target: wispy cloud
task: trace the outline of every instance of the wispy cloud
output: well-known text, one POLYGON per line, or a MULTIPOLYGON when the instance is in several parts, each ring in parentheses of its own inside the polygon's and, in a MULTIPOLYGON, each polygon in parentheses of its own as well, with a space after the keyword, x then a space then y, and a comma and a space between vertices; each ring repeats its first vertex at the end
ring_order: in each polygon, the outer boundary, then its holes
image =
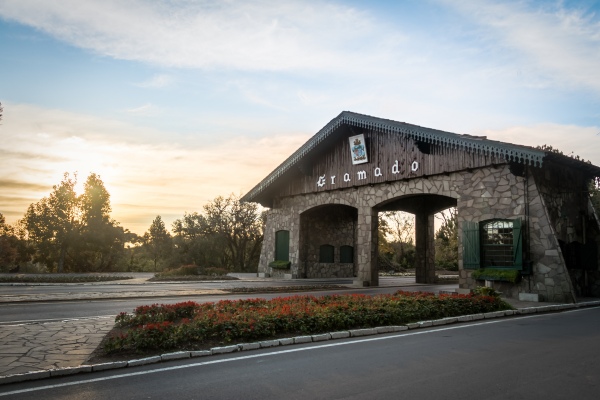
POLYGON ((584 8, 584 2, 576 8, 566 8, 561 2, 496 1, 492 0, 470 1, 438 0, 442 3, 461 12, 480 27, 479 34, 495 46, 499 44, 506 49, 514 51, 513 62, 520 68, 518 72, 527 76, 523 81, 542 87, 550 83, 568 86, 591 87, 595 92, 600 92, 600 15, 584 8))
POLYGON ((5 0, 0 8, 0 15, 36 28, 73 45, 115 58, 142 61, 164 66, 203 68, 229 68, 243 70, 318 70, 345 67, 363 63, 361 53, 370 47, 371 61, 376 57, 385 59, 388 46, 403 38, 397 35, 383 34, 370 16, 351 7, 335 3, 296 1, 273 2, 268 0, 207 2, 135 1, 124 2, 115 0, 95 1, 66 0, 59 2, 26 0, 5 0), (375 53, 367 43, 377 42, 384 51, 375 53))
POLYGON ((589 161, 596 165, 600 165, 600 137, 594 135, 600 128, 596 126, 588 127, 584 127, 572 125, 564 125, 548 123, 525 126, 515 126, 502 129, 487 129, 476 133, 484 135, 490 139, 530 146, 534 147, 545 145, 549 145, 569 156, 579 157, 589 161))
POLYGON ((160 111, 159 108, 151 104, 144 104, 144 105, 126 110, 127 113, 132 115, 141 116, 157 115, 160 111))
POLYGON ((304 142, 308 136, 295 134, 289 135, 265 136, 253 139, 230 134, 220 140, 198 141, 181 145, 174 143, 171 132, 148 132, 162 140, 141 142, 137 137, 141 128, 120 122, 65 112, 53 112, 36 107, 11 104, 11 116, 2 127, 4 140, 0 144, 0 170, 11 179, 0 180, 3 195, 0 199, 0 211, 13 221, 25 213, 28 205, 48 195, 53 185, 59 183, 64 172, 77 173, 81 184, 92 171, 101 176, 111 196, 114 218, 133 231, 143 233, 157 214, 161 214, 168 223, 174 218, 182 217, 185 211, 196 211, 216 196, 247 191, 304 142), (38 153, 62 155, 58 157, 34 158, 38 153), (32 167, 36 173, 30 173, 32 167))
POLYGON ((164 74, 158 74, 145 81, 134 84, 139 87, 146 88, 164 88, 170 86, 174 82, 174 78, 170 75, 164 74))

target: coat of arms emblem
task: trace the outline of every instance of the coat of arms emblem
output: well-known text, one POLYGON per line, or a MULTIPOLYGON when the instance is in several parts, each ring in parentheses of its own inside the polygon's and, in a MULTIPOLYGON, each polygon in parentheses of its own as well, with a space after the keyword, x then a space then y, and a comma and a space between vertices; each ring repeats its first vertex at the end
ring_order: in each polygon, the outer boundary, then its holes
POLYGON ((367 151, 364 136, 363 134, 350 137, 349 140, 350 147, 353 166, 354 165, 368 162, 367 151))

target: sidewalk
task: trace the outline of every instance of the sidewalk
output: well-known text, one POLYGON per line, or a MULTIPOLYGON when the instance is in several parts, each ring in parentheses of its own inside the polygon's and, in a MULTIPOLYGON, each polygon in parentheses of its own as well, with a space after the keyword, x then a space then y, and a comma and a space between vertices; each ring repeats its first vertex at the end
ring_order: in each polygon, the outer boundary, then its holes
POLYGON ((112 328, 114 324, 114 318, 110 317, 85 319, 43 323, 10 325, 0 325, 0 354, 2 355, 0 363, 0 377, 13 374, 20 374, 35 371, 45 371, 51 369, 70 367, 75 367, 83 364, 96 348, 104 337, 112 328))
MULTIPOLYGON (((0 325, 0 378, 10 375, 74 367, 76 371, 85 362, 114 324, 114 317, 95 317, 42 323, 6 325, 0 325)), ((503 299, 515 308, 523 310, 521 313, 555 311, 551 306, 557 306, 559 303, 548 303, 526 302, 513 299, 503 299)), ((589 304, 600 305, 597 299, 582 299, 589 304)), ((186 291, 185 294, 178 290, 176 295, 198 294, 197 291, 186 291)), ((227 293, 216 289, 202 292, 219 293, 227 293)), ((121 292, 119 297, 127 297, 128 292, 121 292)), ((37 295, 37 301, 42 301, 41 295, 37 295)), ((79 295, 73 298, 85 300, 79 295)), ((91 371, 91 367, 83 367, 87 371, 91 371)), ((57 295, 63 296, 66 294, 62 293, 57 295)), ((153 292, 148 292, 149 297, 153 292)), ((102 298, 106 298, 105 292, 102 298)), ((140 295, 137 291, 136 297, 140 295)))

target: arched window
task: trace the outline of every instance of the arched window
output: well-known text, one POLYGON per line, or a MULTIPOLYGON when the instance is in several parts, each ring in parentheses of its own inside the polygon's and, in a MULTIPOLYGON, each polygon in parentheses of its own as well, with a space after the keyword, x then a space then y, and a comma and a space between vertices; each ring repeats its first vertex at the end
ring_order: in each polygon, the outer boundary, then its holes
POLYGON ((340 247, 340 263, 352 263, 354 262, 353 258, 354 254, 354 249, 352 246, 344 245, 340 247))
POLYGON ((326 244, 320 246, 319 261, 321 263, 333 263, 334 261, 334 246, 326 244))
POLYGON ((281 230, 276 232, 275 239, 275 261, 289 261, 289 231, 285 230, 281 230))

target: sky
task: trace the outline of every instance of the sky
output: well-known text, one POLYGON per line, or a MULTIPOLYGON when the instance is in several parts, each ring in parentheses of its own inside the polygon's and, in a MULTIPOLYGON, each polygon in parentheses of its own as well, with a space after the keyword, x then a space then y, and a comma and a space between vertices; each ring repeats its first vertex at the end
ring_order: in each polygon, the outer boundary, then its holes
POLYGON ((11 224, 23 217, 29 205, 49 195, 65 173, 77 173, 80 191, 89 173, 99 174, 111 196, 111 217, 133 232, 143 234, 158 214, 169 225, 184 214, 198 211, 217 196, 243 195, 343 110, 464 134, 484 135, 491 139, 532 146, 547 144, 600 166, 600 1, 422 0, 387 1, 199 0, 59 0, 1 0, 0 5, 0 101, 4 108, 0 129, 0 211, 11 224))

